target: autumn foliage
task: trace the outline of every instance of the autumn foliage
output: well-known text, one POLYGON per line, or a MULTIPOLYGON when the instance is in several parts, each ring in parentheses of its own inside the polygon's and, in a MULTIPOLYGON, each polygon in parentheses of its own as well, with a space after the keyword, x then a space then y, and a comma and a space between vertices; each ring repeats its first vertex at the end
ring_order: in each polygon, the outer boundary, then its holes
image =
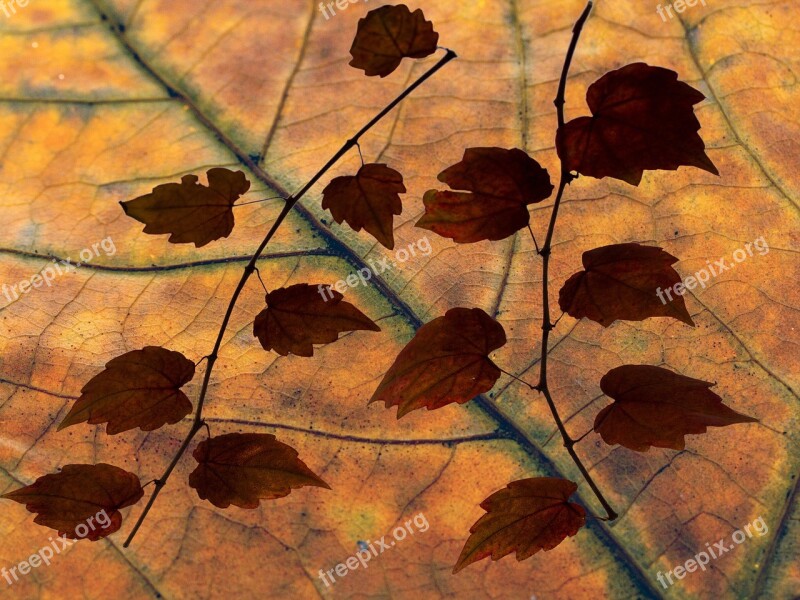
MULTIPOLYGON (((606 73, 588 88, 587 103, 591 115, 568 121, 552 133, 562 166, 557 187, 547 170, 520 148, 465 147, 462 160, 442 171, 438 179, 450 189, 430 189, 423 197, 425 212, 415 226, 462 244, 502 240, 529 228, 541 260, 545 301, 540 379, 529 385, 531 402, 547 402, 570 455, 612 521, 617 516, 586 470, 563 423, 547 379, 548 334, 553 328, 548 299, 549 266, 558 211, 567 187, 584 177, 613 177, 636 187, 646 171, 692 167, 719 174, 706 152, 694 107, 705 98, 672 71, 638 62, 606 73), (541 247, 531 226, 530 207, 554 197, 552 219, 541 247)), ((331 489, 299 456, 297 451, 268 434, 228 433, 213 435, 202 414, 221 341, 241 291, 257 271, 257 261, 290 210, 311 185, 328 173, 328 164, 301 193, 285 199, 285 208, 248 264, 224 316, 216 344, 207 356, 188 357, 166 348, 149 346, 119 355, 88 381, 59 428, 101 425, 110 436, 134 430, 152 431, 180 422, 195 410, 191 431, 167 471, 155 481, 152 499, 138 521, 134 534, 194 437, 205 429, 208 435, 191 452, 197 464, 188 481, 199 497, 219 508, 256 509, 262 501, 281 498, 305 486, 331 489), (182 390, 204 368, 200 396, 193 403, 182 390)), ((422 325, 378 383, 369 402, 397 410, 398 419, 416 410, 452 410, 493 389, 505 371, 492 356, 508 342, 502 320, 478 308, 456 307, 422 325)), ((688 435, 704 434, 708 428, 756 421, 727 407, 708 383, 654 365, 622 365, 607 373, 598 384, 611 401, 598 415, 593 429, 605 443, 641 453, 653 447, 682 450, 688 435)), ((570 278, 561 285, 558 303, 564 313, 609 328, 616 322, 668 317, 689 328, 695 323, 680 295, 663 304, 655 291, 679 283, 682 277, 673 267, 678 259, 660 248, 631 241, 588 250, 570 278)), ((488 557, 495 561, 513 553, 522 561, 577 534, 590 514, 582 504, 570 500, 579 485, 562 478, 539 477, 511 481, 505 488, 488 494, 481 507, 486 512, 471 528, 454 571, 488 557)), ((232 233, 237 202, 252 186, 243 172, 212 167, 203 185, 197 175, 185 175, 180 182, 156 186, 151 193, 121 203, 126 214, 144 224, 145 234, 168 235, 171 243, 203 247, 232 233)), ((250 341, 279 356, 314 357, 315 347, 333 343, 349 332, 381 332, 376 322, 335 290, 327 297, 318 292, 327 283, 315 281, 270 289, 257 273, 265 292, 264 308, 254 319, 250 341)), ((138 477, 111 465, 69 465, 3 497, 26 505, 40 524, 66 534, 101 507, 111 516, 112 524, 92 537, 100 540, 122 526, 122 509, 135 505, 145 494, 138 477)), ((357 173, 332 179, 323 190, 321 205, 337 222, 371 235, 386 248, 394 248, 394 219, 403 213, 401 194, 408 192, 398 166, 363 162, 357 173)), ((361 20, 351 49, 351 66, 370 76, 390 76, 404 59, 428 57, 438 50, 439 35, 421 11, 400 5, 378 7, 361 20)), ((418 82, 423 82, 456 56, 451 51, 418 82)), ((572 54, 565 63, 558 106, 563 121, 563 91, 572 54)), ((588 14, 588 8, 575 28, 575 43, 588 14)), ((326 459, 313 455, 308 464, 321 466, 326 459)), ((356 135, 335 158, 358 144, 356 135)), ((359 136, 386 114, 384 110, 359 136)))

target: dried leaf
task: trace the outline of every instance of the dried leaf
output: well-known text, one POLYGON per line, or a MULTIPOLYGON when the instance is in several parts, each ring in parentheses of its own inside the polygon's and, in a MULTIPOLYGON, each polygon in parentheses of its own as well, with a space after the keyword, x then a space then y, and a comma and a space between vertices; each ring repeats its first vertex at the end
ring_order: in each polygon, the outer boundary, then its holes
POLYGON ((59 535, 74 539, 84 538, 94 541, 107 537, 120 529, 122 521, 121 509, 136 504, 144 495, 138 476, 114 466, 102 463, 97 465, 77 464, 64 466, 61 472, 40 477, 32 484, 1 496, 25 505, 27 510, 36 514, 35 523, 57 530, 59 535), (81 534, 85 527, 87 534, 81 534))
POLYGON ((489 358, 489 354, 506 343, 506 336, 502 326, 481 309, 455 308, 420 328, 415 336, 401 352, 383 379, 369 403, 384 402, 386 407, 398 406, 398 419, 414 410, 422 408, 434 410, 455 402, 462 404, 493 387, 501 372, 489 358))
POLYGON ((606 74, 588 88, 587 102, 593 116, 572 120, 559 129, 557 136, 557 152, 568 170, 596 178, 614 177, 638 186, 645 170, 675 170, 680 166, 694 166, 717 175, 718 171, 706 154, 704 142, 697 133, 701 126, 694 113, 693 106, 705 99, 703 94, 679 80, 674 71, 641 63, 634 63, 606 74))
POLYGON ((336 222, 340 224, 345 220, 354 231, 366 230, 388 249, 394 249, 393 216, 402 214, 402 204, 399 194, 406 192, 402 175, 384 164, 368 164, 361 167, 356 176, 346 176, 335 178, 323 191, 322 208, 330 210, 336 222))
POLYGON ((261 499, 277 499, 289 495, 292 490, 306 486, 331 488, 309 469, 298 457, 298 452, 291 447, 276 440, 273 434, 233 433, 211 438, 199 444, 193 455, 199 464, 189 477, 190 486, 197 490, 199 497, 210 502, 220 508, 228 508, 231 504, 246 509, 258 508, 261 499))
POLYGON ((539 477, 514 481, 482 502, 481 507, 487 512, 470 529, 470 535, 452 573, 456 573, 471 564, 488 557, 496 561, 515 551, 518 562, 524 560, 542 550, 550 550, 556 547, 567 537, 574 536, 585 523, 585 510, 580 506, 567 500, 577 489, 577 485, 569 480, 547 477, 539 477))
POLYGON ((647 451, 651 446, 681 450, 685 448, 685 435, 706 433, 708 426, 721 427, 738 423, 757 422, 755 418, 740 414, 724 405, 721 398, 709 389, 716 384, 687 377, 663 368, 646 365, 624 365, 611 370, 600 380, 603 393, 616 401, 602 410, 595 419, 594 429, 608 445, 619 444, 635 451, 647 451))
POLYGON ((672 317, 694 327, 682 296, 675 294, 668 296, 662 292, 682 281, 680 275, 670 266, 679 260, 660 248, 631 243, 605 246, 583 253, 584 270, 571 276, 560 290, 559 303, 561 309, 576 319, 587 318, 608 327, 616 320, 640 321, 652 317, 672 317))
POLYGON ((552 193, 553 189, 548 172, 520 149, 484 148, 471 148, 466 150, 462 161, 443 171, 438 178, 455 190, 465 190, 473 193, 431 190, 426 193, 424 199, 426 213, 415 226, 432 231, 460 243, 469 243, 485 240, 501 240, 529 225, 530 217, 527 206, 547 199, 552 193))
POLYGON ((234 225, 233 206, 238 199, 250 189, 250 183, 241 171, 234 172, 223 168, 213 168, 208 171, 208 187, 199 184, 197 175, 185 175, 180 184, 171 183, 157 186, 151 193, 127 202, 121 202, 126 214, 145 224, 144 232, 150 234, 171 234, 169 241, 173 243, 194 243, 196 247, 202 247, 215 240, 226 237, 232 232, 234 225))
POLYGON ((59 426, 59 430, 84 422, 94 425, 108 422, 107 433, 113 435, 137 428, 146 431, 153 431, 167 424, 177 423, 192 411, 192 403, 180 388, 193 379, 196 365, 179 353, 159 347, 149 346, 141 350, 131 351, 108 362, 104 371, 92 378, 82 389, 82 394, 59 426))
POLYGON ((343 294, 322 285, 299 284, 272 291, 266 297, 267 307, 255 318, 254 333, 266 351, 272 350, 284 356, 291 354, 306 357, 313 357, 313 345, 336 342, 341 332, 362 330, 371 331, 380 331, 379 326, 351 304, 343 301, 343 294))
POLYGON ((350 66, 364 70, 367 76, 379 75, 384 78, 396 70, 403 58, 424 58, 436 52, 439 34, 434 31, 432 22, 426 21, 422 9, 417 9, 412 13, 405 4, 393 6, 385 6, 371 11, 359 21, 357 33, 350 51, 353 57, 350 66))

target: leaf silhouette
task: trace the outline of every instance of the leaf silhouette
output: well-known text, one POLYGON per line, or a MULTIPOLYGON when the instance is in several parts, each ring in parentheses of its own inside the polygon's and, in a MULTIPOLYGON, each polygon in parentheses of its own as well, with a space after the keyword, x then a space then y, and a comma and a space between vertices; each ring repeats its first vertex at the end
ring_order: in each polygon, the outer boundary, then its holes
POLYGON ((403 58, 424 58, 436 52, 439 34, 434 31, 433 24, 426 20, 422 10, 418 9, 412 13, 405 4, 393 6, 384 6, 369 12, 366 17, 359 21, 357 33, 350 51, 353 57, 349 65, 365 71, 366 76, 375 76, 386 77, 397 69, 403 58))
POLYGON ((143 496, 143 490, 138 477, 134 474, 108 464, 101 463, 96 465, 82 464, 65 465, 59 473, 42 476, 30 485, 3 495, 2 497, 25 505, 27 510, 36 514, 35 523, 57 530, 59 535, 74 539, 83 538, 95 541, 107 537, 120 529, 122 521, 121 509, 136 504, 143 496), (105 515, 96 520, 101 511, 105 511, 105 515), (88 532, 83 535, 81 526, 88 532), (107 520, 105 527, 101 522, 107 520))
POLYGON ((501 372, 489 358, 489 354, 506 343, 506 336, 502 326, 481 309, 452 308, 444 315, 422 326, 414 337, 401 352, 375 392, 369 403, 384 402, 386 407, 398 406, 397 419, 416 409, 425 408, 432 410, 454 403, 462 404, 493 387, 501 372))
POLYGON ((330 210, 336 222, 340 224, 345 221, 357 232, 363 228, 372 235, 384 246, 389 249, 394 249, 393 216, 402 214, 402 204, 399 194, 407 192, 401 174, 383 164, 367 164, 362 166, 356 176, 346 176, 335 178, 323 191, 322 208, 330 210))
POLYGON ((600 380, 603 393, 616 401, 602 410, 595 419, 594 430, 610 445, 619 444, 636 451, 647 451, 651 446, 681 450, 685 448, 685 435, 706 433, 708 426, 721 427, 738 423, 757 422, 755 418, 740 414, 724 405, 721 398, 709 389, 716 384, 684 376, 663 368, 646 365, 624 365, 611 370, 600 380))
MULTIPOLYGON (((503 323, 509 342, 492 356, 499 366, 532 380, 542 305, 530 238, 462 247, 440 238, 430 259, 384 272, 384 285, 345 290, 346 299, 378 322, 384 333, 349 335, 311 359, 269 357, 249 334, 265 299, 254 278, 233 318, 212 385, 208 420, 215 434, 237 430, 276 433, 263 423, 287 425, 279 434, 335 491, 304 490, 235 522, 184 485, 195 460, 185 456, 131 554, 88 545, 13 585, 8 597, 98 597, 154 597, 153 586, 170 600, 248 598, 263 585, 266 568, 276 596, 315 597, 328 588, 314 575, 356 552, 355 540, 389 534, 409 498, 402 520, 423 511, 432 525, 331 586, 332 595, 503 598, 512 593, 567 600, 594 594, 615 600, 676 595, 793 598, 797 595, 794 540, 800 536, 796 421, 800 383, 798 263, 796 249, 800 180, 797 176, 800 89, 791 73, 800 34, 800 3, 746 2, 732 10, 697 5, 664 24, 650 2, 597 3, 574 62, 568 105, 580 117, 584 88, 606 70, 632 62, 632 50, 654 65, 669 66, 712 100, 696 106, 709 154, 726 177, 719 180, 689 168, 666 172, 636 189, 612 178, 574 182, 562 207, 551 268, 552 301, 587 249, 621 241, 647 240, 683 260, 676 268, 685 275, 763 235, 775 249, 722 274, 691 308, 695 329, 664 318, 603 328, 565 318, 553 333, 551 378, 572 433, 582 433, 593 425, 600 377, 618 364, 653 362, 664 352, 678 371, 691 359, 691 376, 739 391, 734 409, 762 419, 767 426, 728 427, 694 445, 704 458, 662 449, 639 454, 585 439, 575 450, 586 454, 601 487, 612 491, 619 509, 634 503, 618 526, 585 528, 553 551, 518 564, 512 556, 491 565, 488 559, 449 577, 482 500, 514 479, 550 474, 578 480, 560 443, 546 443, 553 424, 540 396, 505 380, 464 409, 418 411, 400 420, 366 401, 417 328, 455 306, 480 307, 503 323), (675 536, 697 551, 762 513, 771 531, 748 541, 710 567, 664 590, 654 577, 693 555, 675 536), (516 428, 527 437, 503 437, 516 428)), ((299 190, 344 140, 402 87, 410 63, 382 82, 346 65, 357 23, 375 3, 354 3, 327 22, 305 2, 223 2, 199 3, 77 0, 34 4, 0 23, 15 32, 5 36, 2 185, 3 235, 0 286, 23 280, 48 263, 33 252, 65 258, 111 235, 119 252, 21 297, 11 306, 0 290, 3 333, 0 337, 0 494, 33 481, 69 451, 67 463, 103 461, 137 472, 144 482, 162 474, 189 423, 106 438, 102 428, 81 426, 53 432, 88 380, 124 350, 160 344, 196 359, 207 354, 243 265, 284 203, 238 204, 299 190), (117 204, 190 172, 201 176, 214 165, 244 171, 254 186, 235 206, 236 227, 230 236, 201 248, 143 234, 117 204), (236 161, 262 152, 258 165, 280 188, 236 161), (97 15, 100 4, 109 7, 107 22, 97 15)), ((424 85, 381 130, 361 141, 365 156, 401 170, 408 190, 403 217, 395 219, 396 250, 430 232, 412 228, 426 189, 448 189, 435 178, 470 146, 524 147, 556 177, 554 97, 569 26, 585 3, 478 3, 416 3, 462 57, 424 85)), ((383 246, 331 223, 319 193, 332 177, 355 174, 361 164, 356 151, 296 209, 259 266, 266 283, 334 282, 357 270, 359 258, 395 258, 383 246)), ((25 508, 6 502, 0 511, 2 566, 11 566, 47 541, 47 530, 22 517, 25 508)), ((548 213, 545 202, 528 207, 538 237, 548 213)), ((577 493, 591 503, 591 493, 581 484, 577 493)))
POLYGON ((351 304, 344 301, 341 293, 322 285, 298 284, 272 291, 266 297, 267 307, 255 318, 254 333, 266 351, 272 350, 282 355, 294 354, 298 356, 309 357, 313 356, 313 345, 335 342, 341 332, 362 330, 371 331, 380 331, 379 326, 351 304))
POLYGON ((556 547, 567 537, 574 536, 585 523, 585 510, 580 506, 567 500, 577 489, 577 485, 570 480, 548 477, 536 477, 510 482, 507 487, 491 495, 479 505, 487 512, 470 529, 470 535, 452 572, 456 573, 471 564, 490 556, 494 562, 515 551, 518 562, 529 558, 541 550, 550 550, 556 547))
POLYGON ((89 381, 82 389, 82 394, 59 426, 59 430, 84 422, 94 425, 108 422, 107 433, 113 435, 138 428, 144 431, 153 431, 167 424, 177 423, 192 411, 192 403, 180 388, 193 379, 195 372, 195 364, 184 357, 181 353, 154 346, 148 346, 141 350, 131 351, 108 362, 104 370, 89 381))
POLYGON ((289 495, 292 490, 306 486, 315 486, 330 489, 328 485, 312 472, 298 457, 298 453, 291 447, 278 441, 272 434, 252 434, 232 433, 208 439, 200 443, 192 454, 199 464, 190 475, 190 486, 196 490, 200 498, 208 501, 220 508, 227 508, 232 504, 241 508, 254 509, 258 507, 261 499, 277 499, 289 495))
POLYGON ((486 240, 502 240, 528 225, 530 216, 526 206, 546 200, 552 193, 553 189, 548 172, 524 152, 518 149, 486 148, 468 148, 461 161, 442 172, 438 178, 455 190, 465 190, 473 193, 431 190, 426 193, 424 199, 426 214, 417 222, 416 227, 430 230, 457 243, 470 243, 486 240))
POLYGON ((634 63, 606 74, 588 88, 587 102, 593 116, 577 118, 565 124, 557 133, 557 151, 566 168, 579 174, 598 178, 613 177, 638 186, 645 170, 675 170, 680 166, 694 166, 719 176, 718 171, 706 154, 704 142, 697 133, 701 126, 694 113, 693 106, 705 99, 702 94, 687 84, 679 81, 674 71, 641 63, 634 63))
POLYGON ((666 296, 663 291, 682 281, 680 275, 671 267, 678 259, 659 248, 632 243, 611 245, 583 252, 583 265, 585 270, 572 275, 560 290, 559 303, 561 309, 576 319, 587 318, 608 328, 615 320, 639 321, 652 317, 672 317, 694 327, 693 322, 686 308, 683 297, 679 295, 666 296))
POLYGON ((235 172, 222 168, 212 168, 207 172, 208 187, 198 184, 198 177, 194 175, 184 175, 180 184, 171 183, 157 186, 152 193, 121 203, 127 215, 145 224, 144 232, 150 234, 171 234, 169 241, 173 243, 194 243, 196 247, 202 247, 218 239, 226 237, 232 232, 234 225, 233 206, 238 199, 250 189, 250 183, 242 171, 235 172))

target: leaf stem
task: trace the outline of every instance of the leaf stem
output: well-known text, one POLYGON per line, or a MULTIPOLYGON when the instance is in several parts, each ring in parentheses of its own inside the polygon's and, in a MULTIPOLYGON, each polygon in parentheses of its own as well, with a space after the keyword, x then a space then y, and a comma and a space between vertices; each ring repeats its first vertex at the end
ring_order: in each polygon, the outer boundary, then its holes
MULTIPOLYGON (((545 398, 567 450, 586 481, 605 510, 609 520, 617 519, 617 514, 606 500, 573 448, 577 442, 568 433, 555 405, 548 385, 547 372, 547 364, 550 332, 555 327, 551 321, 549 291, 549 270, 552 245, 560 204, 567 186, 576 178, 566 168, 562 160, 560 182, 549 224, 545 241, 540 252, 543 259, 543 309, 542 334, 539 389, 545 398)), ((555 101, 559 128, 565 125, 564 110, 566 86, 571 63, 584 25, 593 7, 591 0, 574 26, 572 37, 563 68, 555 101)))
POLYGON ((342 147, 311 179, 302 189, 285 200, 285 204, 281 212, 246 267, 230 301, 224 317, 212 352, 207 358, 208 362, 198 400, 192 427, 169 466, 160 479, 155 481, 155 488, 138 520, 123 546, 128 548, 151 509, 156 499, 193 439, 205 423, 202 418, 202 413, 207 394, 212 371, 217 360, 222 343, 237 302, 248 281, 257 268, 257 262, 281 225, 294 207, 317 182, 348 152, 357 145, 360 139, 407 97, 448 63, 458 57, 455 52, 448 49, 446 55, 391 102, 353 136, 342 147))

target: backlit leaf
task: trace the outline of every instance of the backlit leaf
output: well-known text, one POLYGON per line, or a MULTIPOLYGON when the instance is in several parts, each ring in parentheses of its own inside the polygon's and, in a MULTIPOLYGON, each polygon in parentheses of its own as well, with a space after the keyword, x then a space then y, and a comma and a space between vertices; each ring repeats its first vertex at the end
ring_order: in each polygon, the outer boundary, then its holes
POLYGON ((167 424, 177 423, 192 411, 192 403, 180 388, 193 379, 195 372, 195 364, 187 359, 182 354, 159 347, 149 346, 143 349, 129 352, 108 362, 104 371, 92 378, 82 389, 82 394, 59 426, 59 430, 84 422, 94 425, 108 422, 107 433, 112 435, 138 428, 144 431, 153 431, 167 424))
POLYGON ((548 172, 520 149, 484 148, 470 148, 465 151, 462 161, 443 171, 439 176, 439 180, 447 184, 454 190, 465 190, 472 193, 430 190, 426 193, 424 199, 426 214, 416 223, 417 227, 429 230, 460 243, 469 243, 484 240, 502 240, 528 225, 530 218, 527 206, 547 199, 554 190, 548 172))
POLYGON ((550 550, 556 547, 567 537, 574 536, 585 523, 585 510, 580 506, 567 500, 577 489, 577 485, 569 480, 547 477, 539 477, 514 481, 482 502, 481 507, 487 512, 470 529, 470 535, 452 572, 456 573, 467 566, 489 556, 494 562, 515 551, 518 562, 529 558, 541 550, 550 550))
POLYGON ((452 308, 444 316, 433 320, 420 328, 415 336, 401 352, 383 379, 369 403, 384 402, 387 408, 398 406, 398 419, 419 408, 437 409, 452 403, 464 403, 493 387, 501 372, 489 358, 489 354, 506 343, 506 335, 501 325, 480 309, 452 308))
POLYGON ((200 443, 192 454, 199 464, 190 475, 190 486, 196 490, 200 498, 208 501, 220 508, 228 508, 231 504, 246 509, 258 508, 261 499, 275 499, 287 496, 292 490, 306 486, 315 486, 330 489, 328 485, 312 472, 298 457, 298 452, 291 447, 276 440, 275 436, 270 434, 252 434, 232 433, 208 439, 200 443))
POLYGON ((343 295, 327 286, 319 285, 297 284, 292 286, 272 291, 266 297, 267 307, 256 318, 254 324, 254 334, 259 340, 265 350, 272 350, 284 356, 290 354, 307 357, 313 356, 313 345, 335 342, 342 332, 362 330, 371 331, 380 331, 380 327, 350 303, 343 301, 343 295))
POLYGON ((685 448, 685 435, 706 433, 708 426, 720 427, 740 423, 756 422, 757 419, 739 413, 724 405, 721 398, 709 389, 716 384, 684 376, 663 368, 646 365, 624 365, 611 370, 602 378, 600 383, 602 392, 616 401, 602 410, 595 419, 594 430, 610 445, 619 444, 636 451, 647 451, 651 446, 681 450, 685 448))
POLYGON ((2 497, 25 505, 28 511, 36 514, 35 523, 57 530, 60 535, 73 539, 83 538, 95 541, 108 536, 119 530, 122 524, 121 509, 136 504, 144 495, 138 476, 114 466, 102 463, 96 465, 83 464, 65 465, 59 473, 42 476, 30 485, 3 495, 2 497))
POLYGON ((616 320, 640 321, 650 317, 672 317, 693 326, 693 322, 685 306, 684 298, 669 289, 681 281, 681 277, 671 266, 677 259, 660 248, 629 243, 606 246, 582 253, 584 270, 574 274, 566 282, 559 293, 559 304, 562 310, 577 319, 587 318, 608 327, 616 320), (670 295, 665 295, 664 290, 670 290, 670 295))
POLYGON ((680 166, 694 166, 717 175, 718 171, 706 154, 704 142, 697 133, 701 126, 694 113, 693 106, 704 100, 703 94, 679 80, 674 71, 641 63, 634 63, 606 74, 588 88, 587 102, 593 116, 578 118, 567 123, 557 133, 557 147, 559 156, 570 171, 597 178, 614 177, 638 186, 644 170, 675 170, 680 166))
POLYGON ((399 194, 407 192, 401 174, 383 164, 368 164, 361 167, 356 176, 345 176, 334 179, 323 191, 322 208, 330 210, 337 223, 347 222, 350 227, 356 231, 364 229, 371 234, 384 246, 389 249, 394 249, 393 216, 402 214, 402 204, 399 194))
POLYGON ((208 187, 199 183, 196 175, 185 175, 180 184, 171 183, 157 186, 151 193, 127 202, 121 202, 126 214, 145 224, 144 232, 150 234, 171 234, 169 240, 173 243, 194 243, 196 247, 203 247, 212 241, 229 236, 234 227, 233 204, 250 189, 250 183, 241 171, 234 172, 223 168, 213 168, 208 171, 208 187))
POLYGON ((349 65, 364 70, 367 76, 379 75, 384 78, 396 70, 403 58, 423 58, 436 52, 439 34, 434 31, 432 22, 426 21, 422 9, 417 9, 412 13, 405 4, 393 6, 386 6, 370 11, 367 16, 359 21, 357 33, 350 52, 354 58, 349 65))

